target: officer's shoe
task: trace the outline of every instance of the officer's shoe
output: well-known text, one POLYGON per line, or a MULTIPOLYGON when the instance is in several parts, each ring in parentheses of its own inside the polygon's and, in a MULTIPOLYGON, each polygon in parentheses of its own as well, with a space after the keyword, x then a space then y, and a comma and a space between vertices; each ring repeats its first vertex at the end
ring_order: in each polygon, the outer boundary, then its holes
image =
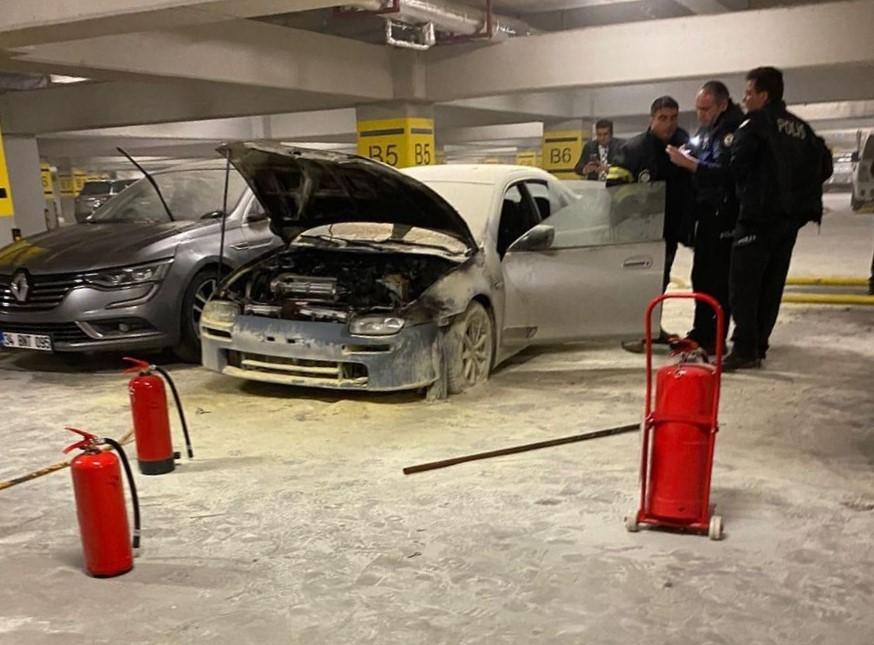
POLYGON ((744 357, 733 351, 724 358, 722 365, 722 372, 732 372, 741 369, 752 369, 761 368, 762 364, 761 359, 757 357, 753 358, 744 357))

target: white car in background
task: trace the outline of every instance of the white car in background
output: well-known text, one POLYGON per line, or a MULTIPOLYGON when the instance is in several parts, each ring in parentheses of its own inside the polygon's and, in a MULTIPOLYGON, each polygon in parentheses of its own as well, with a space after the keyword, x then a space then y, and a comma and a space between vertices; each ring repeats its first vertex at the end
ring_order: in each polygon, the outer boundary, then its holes
POLYGON ((391 390, 427 388, 432 396, 461 392, 485 380, 496 365, 527 345, 597 338, 640 338, 645 307, 661 290, 664 251, 661 237, 664 200, 663 184, 643 184, 586 190, 577 195, 546 171, 526 166, 452 165, 416 167, 401 171, 367 159, 343 154, 256 144, 234 144, 226 150, 265 208, 273 230, 286 244, 280 249, 232 273, 206 307, 201 320, 204 366, 227 375, 269 382, 342 389, 391 390))

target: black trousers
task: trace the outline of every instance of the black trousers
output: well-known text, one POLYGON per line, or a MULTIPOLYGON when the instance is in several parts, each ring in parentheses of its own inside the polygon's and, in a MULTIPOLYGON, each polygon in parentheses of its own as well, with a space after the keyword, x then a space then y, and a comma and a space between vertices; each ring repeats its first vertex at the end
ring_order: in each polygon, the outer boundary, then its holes
MULTIPOLYGON (((726 338, 731 314, 729 282, 729 274, 733 239, 731 233, 720 231, 715 225, 714 218, 702 218, 697 227, 691 276, 693 291, 713 296, 718 301, 723 311, 724 326, 722 336, 723 343, 726 338)), ((687 335, 705 347, 715 346, 717 337, 716 328, 716 315, 710 305, 696 300, 693 327, 687 335)))
POLYGON ((730 299, 735 325, 733 336, 733 352, 743 358, 764 358, 769 347, 769 338, 776 323, 794 246, 797 238, 797 230, 793 227, 785 231, 766 233, 736 233, 731 255, 730 278, 730 299))

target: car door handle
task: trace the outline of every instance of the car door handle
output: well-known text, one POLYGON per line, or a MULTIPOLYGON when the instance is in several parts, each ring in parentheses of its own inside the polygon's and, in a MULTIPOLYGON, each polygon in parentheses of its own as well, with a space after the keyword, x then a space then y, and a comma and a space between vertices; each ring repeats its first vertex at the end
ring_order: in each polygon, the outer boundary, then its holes
POLYGON ((626 259, 623 263, 623 269, 646 269, 652 267, 653 261, 651 257, 635 257, 626 259))
POLYGON ((232 244, 231 247, 235 250, 242 251, 247 250, 250 248, 248 243, 242 242, 240 243, 232 244))
POLYGON ((502 281, 497 281, 493 283, 493 288, 498 289, 499 289, 503 288, 504 284, 504 282, 502 281))

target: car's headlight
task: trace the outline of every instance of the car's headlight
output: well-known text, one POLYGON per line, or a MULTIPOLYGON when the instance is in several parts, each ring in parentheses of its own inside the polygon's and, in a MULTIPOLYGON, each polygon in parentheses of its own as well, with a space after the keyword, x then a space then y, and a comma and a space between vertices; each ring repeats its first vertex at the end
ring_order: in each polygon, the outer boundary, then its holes
POLYGON ((406 321, 402 318, 389 316, 373 315, 369 315, 352 319, 349 324, 349 333, 355 335, 365 335, 382 336, 391 335, 399 332, 404 326, 406 321))
POLYGON ((89 273, 83 276, 87 283, 106 288, 114 288, 131 286, 139 284, 161 282, 168 272, 173 259, 169 259, 151 263, 114 269, 110 269, 89 273))
POLYGON ((224 326, 231 325, 235 322, 240 312, 240 308, 238 304, 232 302, 221 300, 210 300, 205 305, 202 313, 201 320, 204 323, 210 323, 224 326))

